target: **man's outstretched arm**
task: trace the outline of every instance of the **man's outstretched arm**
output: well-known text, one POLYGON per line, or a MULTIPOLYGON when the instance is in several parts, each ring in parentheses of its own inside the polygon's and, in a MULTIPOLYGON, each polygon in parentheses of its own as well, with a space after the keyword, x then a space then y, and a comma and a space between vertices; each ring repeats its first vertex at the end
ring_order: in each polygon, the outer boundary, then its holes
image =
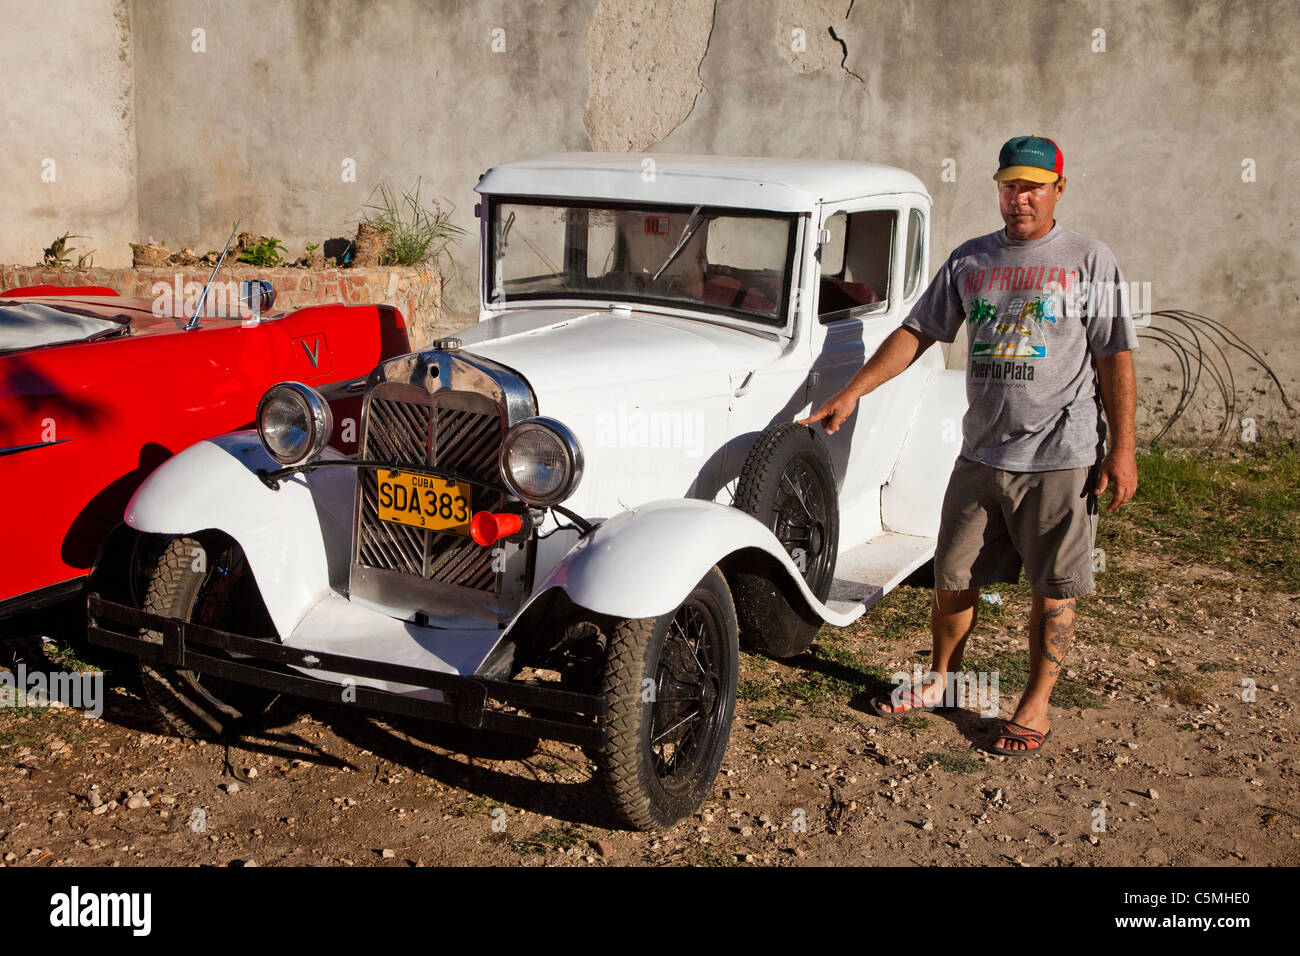
POLYGON ((1107 511, 1114 512, 1132 497, 1137 488, 1138 480, 1135 452, 1136 381, 1131 351, 1126 350, 1107 356, 1100 356, 1095 358, 1102 401, 1108 426, 1108 451, 1100 469, 1095 492, 1100 496, 1113 480, 1114 485, 1107 511))
POLYGON ((810 425, 823 420, 828 434, 833 434, 854 411, 860 398, 908 368, 935 340, 909 328, 900 326, 885 339, 871 357, 842 390, 822 404, 813 414, 797 423, 810 425))

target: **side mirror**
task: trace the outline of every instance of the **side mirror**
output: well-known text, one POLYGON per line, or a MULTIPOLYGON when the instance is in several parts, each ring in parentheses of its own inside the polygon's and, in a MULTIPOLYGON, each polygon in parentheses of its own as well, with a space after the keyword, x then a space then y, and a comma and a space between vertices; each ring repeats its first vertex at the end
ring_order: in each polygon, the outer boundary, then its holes
POLYGON ((251 311, 251 317, 247 321, 254 323, 259 322, 263 311, 270 309, 276 298, 276 292, 271 282, 265 279, 243 280, 240 286, 240 303, 251 311))

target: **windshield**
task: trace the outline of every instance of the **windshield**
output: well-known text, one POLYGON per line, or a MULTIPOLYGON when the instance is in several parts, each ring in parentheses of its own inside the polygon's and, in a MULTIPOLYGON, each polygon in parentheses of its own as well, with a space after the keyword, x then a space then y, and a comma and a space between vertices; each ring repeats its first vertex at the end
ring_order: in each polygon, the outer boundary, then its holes
POLYGON ((492 201, 489 237, 489 301, 495 306, 518 300, 555 299, 630 300, 734 315, 783 326, 791 282, 796 216, 700 206, 619 206, 575 203, 551 204, 521 200, 492 201))
POLYGON ((106 316, 74 310, 65 306, 56 307, 20 299, 0 301, 0 352, 90 340, 130 332, 129 320, 122 316, 106 316))

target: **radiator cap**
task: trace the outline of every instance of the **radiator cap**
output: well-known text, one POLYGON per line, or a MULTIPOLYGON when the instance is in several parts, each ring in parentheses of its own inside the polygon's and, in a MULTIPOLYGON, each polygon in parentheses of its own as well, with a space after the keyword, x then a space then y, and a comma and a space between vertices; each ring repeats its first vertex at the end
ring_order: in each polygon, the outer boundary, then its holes
POLYGON ((453 351, 458 350, 462 347, 462 341, 458 338, 450 338, 440 339, 433 342, 434 349, 453 351))

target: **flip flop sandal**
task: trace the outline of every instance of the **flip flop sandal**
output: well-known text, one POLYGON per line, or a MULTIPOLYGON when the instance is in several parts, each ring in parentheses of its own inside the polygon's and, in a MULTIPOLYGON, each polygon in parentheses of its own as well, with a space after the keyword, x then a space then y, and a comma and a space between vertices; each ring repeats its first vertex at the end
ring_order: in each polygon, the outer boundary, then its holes
POLYGON ((926 705, 922 697, 913 690, 909 689, 904 691, 898 700, 894 700, 893 693, 868 699, 867 706, 875 715, 885 718, 896 718, 915 713, 926 712, 944 711, 952 709, 942 705, 926 705), (902 705, 907 709, 889 711, 883 710, 881 704, 890 703, 895 706, 902 705))
POLYGON ((1051 729, 1044 733, 1010 721, 1006 721, 998 737, 985 748, 990 753, 1017 757, 1030 756, 1040 751, 1046 741, 1051 735, 1051 729), (1009 748, 995 746, 1000 741, 1019 741, 1025 744, 1025 747, 1009 748))

